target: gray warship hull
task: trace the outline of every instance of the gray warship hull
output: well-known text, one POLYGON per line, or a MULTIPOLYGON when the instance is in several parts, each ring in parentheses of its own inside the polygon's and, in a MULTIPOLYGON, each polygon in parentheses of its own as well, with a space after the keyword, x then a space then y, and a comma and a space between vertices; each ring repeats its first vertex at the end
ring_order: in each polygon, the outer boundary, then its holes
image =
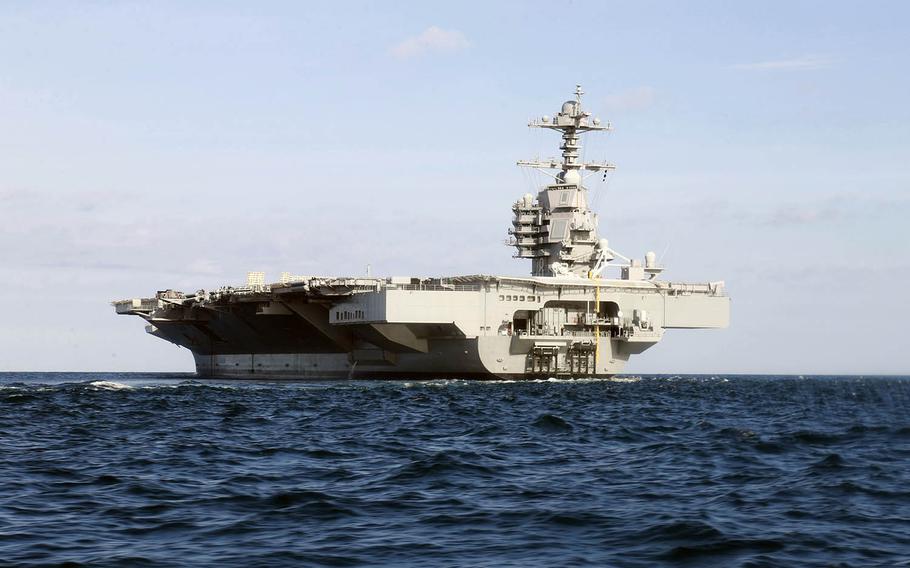
POLYGON ((416 378, 504 379, 566 377, 609 377, 622 371, 628 359, 659 342, 665 329, 723 327, 729 316, 729 299, 719 284, 676 284, 668 282, 544 277, 516 278, 475 276, 434 279, 311 279, 253 289, 232 289, 201 297, 166 291, 154 297, 114 303, 119 313, 145 317, 149 333, 191 350, 200 377, 245 378, 357 379, 416 378))

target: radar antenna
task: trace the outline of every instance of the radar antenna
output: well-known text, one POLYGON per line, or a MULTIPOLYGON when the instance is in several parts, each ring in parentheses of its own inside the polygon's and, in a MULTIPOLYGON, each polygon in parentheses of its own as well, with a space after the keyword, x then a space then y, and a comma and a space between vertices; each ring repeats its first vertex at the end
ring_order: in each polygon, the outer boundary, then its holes
POLYGON ((544 116, 529 122, 528 126, 532 128, 544 128, 562 132, 562 161, 555 158, 517 161, 517 165, 541 170, 552 169, 562 170, 555 177, 561 183, 580 183, 581 179, 580 169, 595 173, 616 169, 614 164, 604 161, 579 162, 580 134, 595 131, 607 132, 612 130, 612 126, 609 122, 602 124, 599 118, 590 119, 591 113, 584 111, 581 106, 581 98, 584 93, 580 85, 576 85, 575 100, 563 103, 561 110, 555 117, 544 116))

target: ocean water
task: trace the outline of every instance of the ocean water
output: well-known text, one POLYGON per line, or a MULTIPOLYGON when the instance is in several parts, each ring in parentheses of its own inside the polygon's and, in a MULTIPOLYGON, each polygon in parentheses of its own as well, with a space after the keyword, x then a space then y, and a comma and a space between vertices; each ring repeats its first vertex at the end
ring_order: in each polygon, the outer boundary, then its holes
POLYGON ((910 566, 910 377, 643 376, 601 380, 479 383, 463 381, 395 382, 210 382, 174 375, 0 373, 0 566, 910 566))

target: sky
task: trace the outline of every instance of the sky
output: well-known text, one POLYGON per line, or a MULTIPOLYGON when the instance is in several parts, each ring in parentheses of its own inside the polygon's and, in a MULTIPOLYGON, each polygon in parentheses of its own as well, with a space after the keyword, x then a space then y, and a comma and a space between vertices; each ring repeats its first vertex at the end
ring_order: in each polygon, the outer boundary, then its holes
POLYGON ((629 362, 630 373, 910 373, 910 300, 902 285, 910 280, 910 46, 907 2, 772 2, 394 2, 33 2, 0 5, 0 371, 193 371, 191 353, 145 334, 142 319, 115 315, 108 302, 170 288, 192 291, 245 282, 248 272, 336 275, 387 275, 528 274, 531 267, 504 244, 514 201, 544 181, 516 167, 515 160, 558 154, 557 134, 526 128, 529 118, 555 114, 581 83, 586 108, 614 126, 614 132, 585 139, 585 157, 618 164, 606 180, 590 178, 590 197, 611 247, 631 257, 656 250, 670 281, 725 281, 732 300, 732 323, 726 331, 669 330, 660 344, 629 362))

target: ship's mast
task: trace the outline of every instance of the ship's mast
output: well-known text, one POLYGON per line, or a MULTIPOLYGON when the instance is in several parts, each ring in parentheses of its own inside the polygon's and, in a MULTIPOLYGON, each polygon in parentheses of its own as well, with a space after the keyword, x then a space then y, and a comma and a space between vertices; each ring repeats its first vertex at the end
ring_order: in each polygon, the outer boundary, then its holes
POLYGON ((517 258, 532 258, 532 274, 536 276, 555 276, 573 274, 586 277, 602 256, 600 249, 606 250, 606 242, 601 242, 596 233, 597 217, 587 207, 587 191, 583 184, 583 171, 591 174, 616 169, 613 164, 606 162, 579 162, 580 135, 594 131, 609 131, 613 129, 582 109, 581 98, 584 93, 577 84, 574 100, 565 101, 556 117, 544 116, 529 123, 529 127, 560 131, 562 135, 562 159, 534 160, 523 160, 516 162, 519 166, 535 168, 554 178, 555 183, 549 185, 539 192, 536 200, 529 194, 515 204, 511 244, 518 249, 517 258), (556 175, 546 170, 559 170, 556 175))
POLYGON ((581 181, 580 174, 581 169, 593 172, 598 172, 616 169, 615 165, 607 162, 590 162, 582 163, 578 161, 580 146, 580 134, 595 131, 612 131, 611 123, 602 124, 599 118, 590 119, 591 113, 584 111, 581 106, 581 98, 584 93, 580 85, 576 85, 575 100, 563 103, 561 110, 554 119, 547 116, 531 121, 528 126, 534 128, 545 128, 562 132, 562 162, 558 163, 555 159, 545 160, 521 160, 516 163, 520 166, 541 169, 561 169, 557 179, 574 181, 574 177, 570 174, 567 179, 566 174, 571 171, 579 173, 579 186, 581 181))

